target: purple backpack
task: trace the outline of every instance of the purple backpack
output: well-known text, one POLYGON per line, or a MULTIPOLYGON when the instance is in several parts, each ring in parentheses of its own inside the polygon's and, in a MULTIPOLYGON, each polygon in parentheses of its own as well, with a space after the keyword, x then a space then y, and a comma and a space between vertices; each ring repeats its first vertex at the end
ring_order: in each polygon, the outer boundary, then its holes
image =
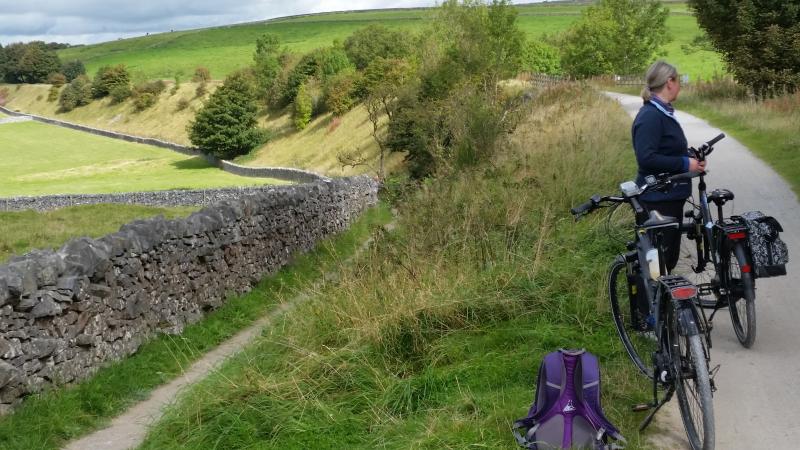
POLYGON ((539 370, 536 395, 527 417, 515 422, 513 432, 520 446, 532 450, 581 448, 586 449, 613 449, 622 447, 607 442, 610 437, 625 444, 625 439, 604 415, 600 402, 600 374, 598 361, 595 356, 583 350, 562 350, 545 355, 539 370))

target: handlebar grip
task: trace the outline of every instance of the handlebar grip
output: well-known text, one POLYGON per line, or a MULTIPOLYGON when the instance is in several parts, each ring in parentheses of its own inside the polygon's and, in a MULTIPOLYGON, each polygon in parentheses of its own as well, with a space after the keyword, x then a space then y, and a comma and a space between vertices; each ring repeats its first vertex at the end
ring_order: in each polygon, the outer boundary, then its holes
POLYGON ((577 216, 581 215, 591 210, 593 206, 593 203, 594 202, 590 201, 575 207, 571 208, 570 213, 571 211, 572 215, 577 216))
POLYGON ((712 146, 727 136, 723 133, 720 133, 720 134, 709 141, 705 144, 710 147, 712 146))

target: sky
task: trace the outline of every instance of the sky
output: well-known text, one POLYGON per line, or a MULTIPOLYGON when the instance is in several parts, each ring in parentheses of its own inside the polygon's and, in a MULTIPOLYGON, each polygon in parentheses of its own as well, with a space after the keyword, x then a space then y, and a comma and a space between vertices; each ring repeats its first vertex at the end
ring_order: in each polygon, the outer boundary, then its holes
POLYGON ((28 42, 34 40, 74 44, 88 44, 173 30, 182 30, 262 20, 290 15, 319 12, 366 9, 435 6, 437 0, 233 0, 0 0, 0 44, 5 45, 14 42, 28 42))

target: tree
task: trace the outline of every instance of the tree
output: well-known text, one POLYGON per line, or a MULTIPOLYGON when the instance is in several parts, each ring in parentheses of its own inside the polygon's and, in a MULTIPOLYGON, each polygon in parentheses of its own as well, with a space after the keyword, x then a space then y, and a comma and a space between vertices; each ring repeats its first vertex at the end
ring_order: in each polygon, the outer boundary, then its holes
POLYGON ((600 0, 598 3, 586 9, 579 20, 568 29, 562 37, 562 56, 561 65, 567 73, 577 76, 591 76, 605 74, 640 74, 657 54, 658 49, 671 39, 665 23, 670 11, 657 0, 600 0))
POLYGON ((63 63, 61 72, 66 76, 68 82, 70 82, 76 78, 80 75, 85 75, 86 71, 85 67, 82 61, 78 60, 73 60, 63 63))
POLYGON ((4 49, 1 43, 0 45, 0 80, 6 79, 5 78, 7 60, 7 57, 4 49))
POLYGON ((356 31, 345 40, 344 49, 349 59, 359 70, 363 70, 373 61, 378 58, 390 59, 395 58, 405 58, 411 53, 412 45, 407 33, 399 31, 393 31, 382 25, 370 25, 356 31))
MULTIPOLYGON (((413 74, 413 68, 408 62, 402 59, 385 59, 378 56, 365 70, 363 84, 367 94, 364 102, 372 128, 371 135, 379 147, 378 165, 376 169, 379 179, 385 179, 385 154, 390 151, 387 134, 381 127, 383 120, 387 119, 391 121, 397 108, 397 104, 400 93, 413 74)), ((343 153, 337 157, 340 163, 353 166, 366 164, 366 159, 356 157, 354 153, 343 153)))
POLYGON ((347 70, 328 78, 325 83, 323 89, 324 89, 325 107, 332 112, 334 116, 340 117, 346 113, 355 106, 357 99, 357 92, 361 79, 360 74, 353 70, 347 70))
POLYGON ((115 66, 103 66, 97 71, 92 84, 92 95, 96 98, 101 98, 110 94, 112 90, 119 86, 126 87, 130 86, 130 75, 123 63, 115 66))
POLYGON ((59 72, 61 68, 61 64, 55 52, 47 47, 45 43, 41 41, 34 41, 26 44, 20 43, 11 44, 7 47, 4 52, 7 59, 5 65, 5 77, 7 81, 14 83, 41 83, 46 81, 49 74, 55 72, 59 72))
POLYGON ((264 135, 257 127, 257 116, 258 108, 255 95, 254 80, 243 72, 235 72, 227 77, 223 84, 213 93, 188 127, 190 140, 197 147, 219 158, 229 159, 239 155, 246 154, 264 141, 264 135))
POLYGON ((280 56, 279 39, 276 35, 266 34, 258 38, 256 42, 256 50, 254 54, 254 67, 258 88, 259 97, 266 98, 269 91, 272 87, 281 70, 280 56))
POLYGON ((308 84, 304 82, 298 89, 294 102, 293 120, 295 127, 299 130, 305 129, 310 122, 313 109, 313 100, 309 91, 308 84))
POLYGON ((795 92, 800 86, 800 1, 796 0, 769 1, 739 0, 689 0, 689 6, 694 12, 700 26, 706 31, 714 46, 723 56, 729 69, 739 81, 748 86, 759 96, 769 96, 782 91, 795 92))

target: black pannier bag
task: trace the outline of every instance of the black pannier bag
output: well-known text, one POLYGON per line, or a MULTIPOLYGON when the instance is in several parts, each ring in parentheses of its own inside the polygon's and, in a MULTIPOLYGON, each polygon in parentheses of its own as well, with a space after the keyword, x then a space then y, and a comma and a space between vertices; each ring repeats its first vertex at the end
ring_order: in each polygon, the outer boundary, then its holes
POLYGON ((785 242, 780 239, 779 234, 783 229, 779 222, 773 217, 764 215, 761 211, 752 211, 740 214, 740 220, 748 227, 748 239, 752 257, 753 271, 757 278, 786 275, 786 265, 788 261, 788 248, 785 242))

